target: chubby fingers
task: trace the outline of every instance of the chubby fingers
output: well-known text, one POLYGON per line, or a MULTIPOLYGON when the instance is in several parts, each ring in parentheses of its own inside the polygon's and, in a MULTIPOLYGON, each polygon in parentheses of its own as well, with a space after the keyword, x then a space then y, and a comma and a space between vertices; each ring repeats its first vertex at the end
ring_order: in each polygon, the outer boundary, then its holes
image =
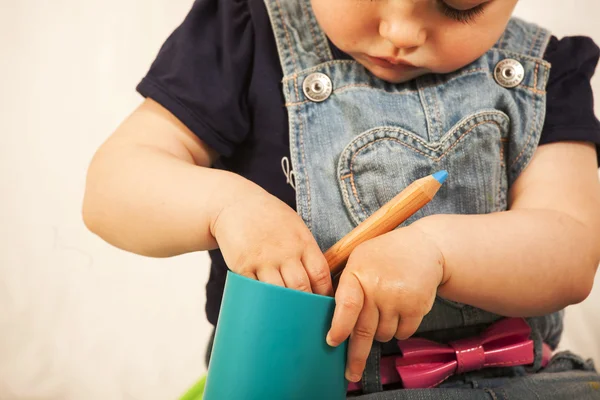
POLYGON ((394 336, 396 339, 403 340, 407 339, 410 337, 416 332, 420 325, 422 321, 423 317, 404 317, 400 319, 394 336))
POLYGON ((305 251, 302 256, 302 263, 305 269, 309 279, 311 287, 314 293, 327 296, 333 296, 332 280, 329 267, 324 256, 316 242, 312 242, 306 246, 305 251))
POLYGON ((286 287, 293 289, 310 293, 312 293, 310 282, 309 278, 305 269, 303 265, 299 259, 290 260, 283 264, 281 268, 281 275, 286 287))
POLYGON ((379 312, 379 320, 377 329, 375 337, 375 341, 376 340, 383 343, 390 341, 397 335, 400 321, 400 318, 398 314, 384 311, 380 309, 379 312))
POLYGON ((345 374, 347 379, 352 382, 356 382, 360 380, 362 375, 369 355, 372 347, 374 337, 376 333, 379 316, 377 308, 373 303, 367 301, 364 305, 353 332, 350 337, 347 360, 347 364, 345 374))
MULTIPOLYGON (((255 275, 258 280, 264 282, 279 286, 285 287, 285 284, 282 278, 280 270, 276 268, 262 268, 256 270, 255 275)), ((249 275, 245 274, 246 276, 250 277, 249 275)))
POLYGON ((377 329, 379 314, 376 304, 366 299, 362 287, 354 274, 342 274, 339 287, 336 296, 336 305, 332 325, 327 337, 327 343, 335 347, 351 336, 348 351, 348 358, 346 370, 346 377, 349 381, 356 382, 361 378, 377 329))
POLYGON ((332 324, 327 336, 327 343, 331 346, 336 347, 347 339, 353 331, 363 307, 364 299, 364 294, 361 286, 357 278, 351 274, 342 274, 339 286, 335 296, 335 302, 336 304, 332 324))
POLYGON ((285 262, 281 268, 281 275, 286 287, 306 292, 329 296, 333 295, 332 282, 329 268, 326 260, 315 241, 307 245, 305 250, 300 259, 291 259, 285 262))

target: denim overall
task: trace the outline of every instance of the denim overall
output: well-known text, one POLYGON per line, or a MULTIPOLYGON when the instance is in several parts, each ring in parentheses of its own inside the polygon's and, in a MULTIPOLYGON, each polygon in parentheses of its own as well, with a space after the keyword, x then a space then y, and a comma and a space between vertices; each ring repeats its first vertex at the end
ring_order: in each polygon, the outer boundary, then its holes
MULTIPOLYGON (((274 32, 284 76, 282 82, 289 118, 290 143, 298 212, 324 251, 416 179, 446 169, 450 177, 433 200, 404 224, 431 214, 483 214, 507 210, 507 191, 530 161, 539 141, 546 110, 545 90, 550 67, 542 58, 550 36, 549 31, 513 18, 498 43, 479 59, 459 70, 445 75, 427 75, 405 83, 393 84, 378 79, 354 60, 334 60, 326 37, 318 25, 308 0, 265 0, 274 32), (496 66, 506 59, 524 68, 518 86, 511 88, 495 79, 496 66)), ((594 373, 592 365, 569 353, 557 355, 543 373, 529 374, 540 370, 542 340, 554 348, 560 339, 563 313, 528 319, 536 346, 536 361, 532 366, 468 373, 451 378, 438 388, 418 390, 383 390, 379 376, 379 361, 382 355, 399 353, 395 342, 374 344, 362 382, 363 392, 360 399, 455 399, 600 398, 600 378, 594 373)), ((501 317, 474 307, 438 298, 416 335, 443 342, 475 335, 501 317)))

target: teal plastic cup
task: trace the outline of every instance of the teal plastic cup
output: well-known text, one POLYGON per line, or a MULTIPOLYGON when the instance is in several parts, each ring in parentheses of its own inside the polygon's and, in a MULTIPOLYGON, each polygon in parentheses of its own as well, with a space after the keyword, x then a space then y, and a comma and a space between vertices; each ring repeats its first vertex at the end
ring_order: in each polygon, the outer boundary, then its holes
POLYGON ((204 400, 233 400, 246 399, 250 400, 325 399, 329 400, 346 399, 347 384, 344 374, 346 360, 347 342, 334 349, 327 344, 325 338, 331 324, 335 304, 333 298, 288 289, 257 281, 228 272, 204 393, 204 400))

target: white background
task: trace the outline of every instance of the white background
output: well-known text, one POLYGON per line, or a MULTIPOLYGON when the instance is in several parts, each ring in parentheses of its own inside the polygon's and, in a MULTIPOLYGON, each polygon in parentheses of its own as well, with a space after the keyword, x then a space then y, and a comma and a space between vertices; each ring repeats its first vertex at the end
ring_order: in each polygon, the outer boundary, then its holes
MULTIPOLYGON (((141 101, 134 89, 169 33, 179 24, 191 6, 191 0, 0 0, 0 399, 66 399, 70 400, 175 399, 203 373, 204 346, 210 330, 204 316, 204 287, 207 277, 207 255, 195 254, 164 260, 147 259, 117 250, 85 230, 79 215, 87 165, 98 146, 141 101)), ((516 14, 551 28, 557 36, 580 34, 591 36, 600 44, 600 2, 593 0, 521 0, 516 14)), ((594 309, 600 300, 600 283, 585 304, 568 309, 567 330, 563 345, 600 361, 600 322, 594 309)), ((594 79, 595 92, 600 94, 600 79, 594 79)))

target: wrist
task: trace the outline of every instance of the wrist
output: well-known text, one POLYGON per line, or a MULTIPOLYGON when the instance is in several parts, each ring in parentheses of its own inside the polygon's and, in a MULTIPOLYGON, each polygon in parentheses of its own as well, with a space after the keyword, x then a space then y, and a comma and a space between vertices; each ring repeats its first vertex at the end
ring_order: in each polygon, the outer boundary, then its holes
POLYGON ((261 197, 269 194, 263 188, 251 181, 237 174, 229 172, 223 172, 225 175, 221 186, 224 190, 218 200, 218 204, 214 207, 210 217, 209 230, 211 235, 217 240, 219 222, 223 215, 229 210, 236 207, 243 207, 248 203, 257 197, 261 197))
POLYGON ((440 280, 438 287, 442 286, 448 282, 451 276, 451 272, 447 262, 446 256, 444 253, 443 239, 441 235, 439 216, 435 215, 431 215, 420 219, 413 223, 409 227, 413 232, 413 234, 419 234, 422 240, 424 240, 431 249, 431 251, 441 269, 440 280))

